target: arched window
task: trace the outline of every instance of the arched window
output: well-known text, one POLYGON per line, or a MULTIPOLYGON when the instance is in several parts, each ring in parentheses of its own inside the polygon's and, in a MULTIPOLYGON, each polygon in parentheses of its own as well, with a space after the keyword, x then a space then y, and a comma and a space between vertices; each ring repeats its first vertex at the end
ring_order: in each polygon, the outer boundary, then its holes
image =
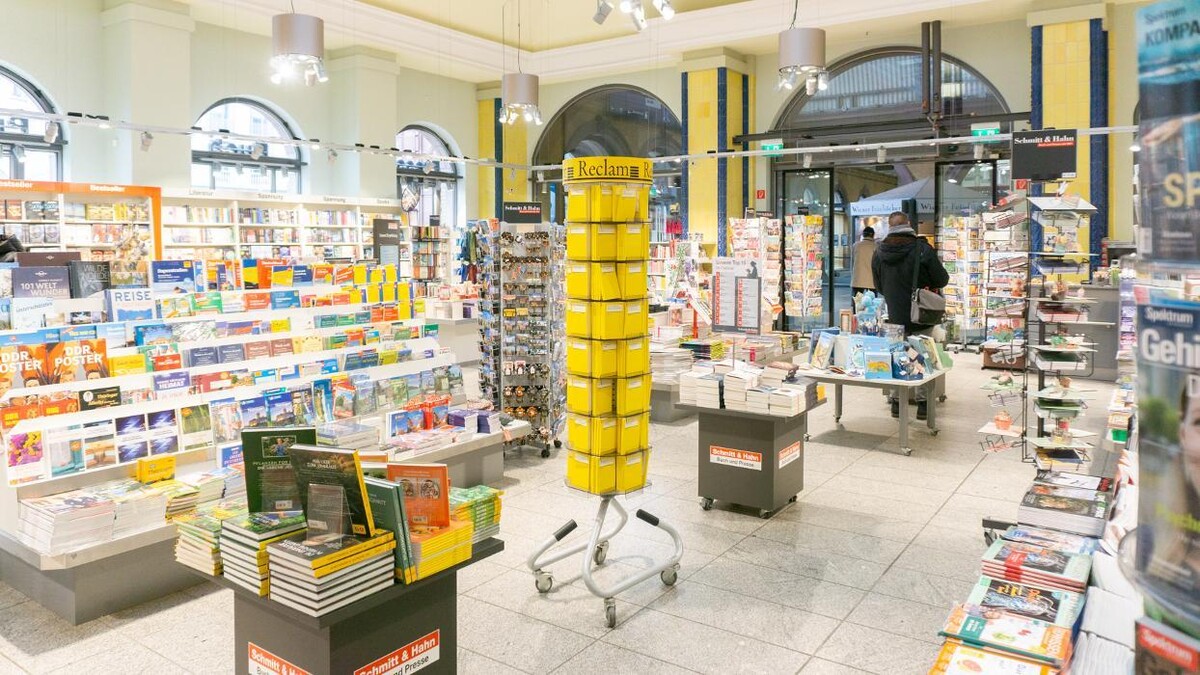
MULTIPOLYGON (((47 129, 51 122, 13 115, 0 117, 0 178, 48 181, 59 181, 62 173, 62 150, 64 143, 61 133, 56 133, 51 141, 47 129)), ((36 112, 55 112, 49 99, 30 83, 6 68, 0 67, 0 108, 36 112)), ((61 132, 61 125, 55 130, 61 132)))
MULTIPOLYGON (((793 142, 797 135, 810 145, 820 145, 809 140, 820 139, 833 142, 846 142, 928 137, 932 134, 931 125, 922 112, 921 53, 919 48, 896 46, 862 52, 840 60, 831 66, 828 87, 810 96, 802 89, 785 105, 772 131, 791 132, 793 142)), ((1010 112, 1005 100, 987 79, 959 60, 943 54, 942 61, 943 136, 969 135, 972 121, 987 121, 1010 112)))
MULTIPOLYGON (((532 161, 537 165, 559 164, 564 157, 621 155, 625 156, 662 157, 682 154, 682 128, 678 118, 663 101, 650 92, 629 85, 603 85, 576 96, 552 117, 538 141, 532 161)), ((680 166, 673 162, 656 162, 654 166, 655 185, 651 195, 653 240, 666 240, 668 232, 679 232, 680 166)), ((535 177, 534 196, 543 200, 552 220, 561 222, 565 202, 561 188, 561 170, 554 170, 535 177)))
POLYGON ((412 153, 413 158, 403 157, 397 160, 397 194, 400 199, 412 205, 409 212, 409 225, 429 226, 431 217, 436 217, 441 224, 452 227, 457 224, 458 191, 461 178, 460 164, 454 162, 422 160, 421 156, 453 156, 448 144, 435 132, 421 125, 409 125, 396 135, 396 148, 405 153, 412 153))
MULTIPOLYGON (((296 193, 300 191, 300 174, 303 164, 298 146, 290 144, 228 140, 203 134, 192 134, 192 186, 201 188, 250 190, 263 192, 296 193)), ((212 105, 198 119, 195 126, 205 132, 224 132, 265 138, 294 139, 298 137, 280 115, 261 103, 246 98, 226 98, 212 105)))

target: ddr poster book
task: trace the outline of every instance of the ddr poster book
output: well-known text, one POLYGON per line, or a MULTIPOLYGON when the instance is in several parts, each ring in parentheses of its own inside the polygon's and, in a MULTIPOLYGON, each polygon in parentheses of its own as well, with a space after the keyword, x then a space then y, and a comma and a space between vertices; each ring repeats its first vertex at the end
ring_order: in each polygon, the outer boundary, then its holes
POLYGON ((1066 664, 1070 656, 1072 644, 1072 634, 1070 629, 1054 625, 1045 621, 1021 616, 994 609, 986 609, 969 605, 960 605, 952 610, 940 635, 950 638, 990 651, 1004 652, 1057 667, 1061 667, 1066 664))
POLYGON ((1074 623, 1082 607, 1082 596, 1077 593, 1047 589, 1035 586, 981 576, 968 596, 968 603, 987 609, 997 609, 1029 618, 1041 620, 1069 629, 1074 623))
POLYGON ((1200 303, 1139 305, 1138 309, 1137 376, 1140 439, 1140 475, 1136 566, 1148 599, 1194 616, 1200 616, 1200 303))
POLYGON ((294 472, 287 451, 297 443, 316 444, 316 430, 312 426, 269 429, 242 429, 241 436, 249 513, 301 510, 301 505, 294 472))
POLYGON ((307 518, 310 535, 317 531, 369 537, 377 534, 364 480, 358 451, 316 446, 315 441, 311 444, 293 446, 288 450, 302 506, 307 518), (339 519, 345 518, 349 524, 334 527, 329 523, 316 522, 325 519, 327 514, 339 519))

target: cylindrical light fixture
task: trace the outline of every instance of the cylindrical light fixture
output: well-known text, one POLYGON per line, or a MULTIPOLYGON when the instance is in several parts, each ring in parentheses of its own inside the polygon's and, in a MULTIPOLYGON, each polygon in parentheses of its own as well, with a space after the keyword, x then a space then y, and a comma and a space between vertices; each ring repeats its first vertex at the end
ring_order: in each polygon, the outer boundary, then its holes
POLYGON ((274 72, 271 77, 272 82, 279 84, 286 80, 298 77, 303 79, 310 86, 318 82, 327 82, 327 77, 323 63, 325 51, 324 44, 324 23, 322 19, 314 16, 294 13, 274 15, 272 22, 272 35, 273 55, 271 62, 274 72))
POLYGON ((790 90, 802 82, 813 79, 811 89, 816 89, 818 76, 826 70, 826 32, 821 28, 793 27, 779 33, 779 86, 790 90))
POLYGON ((508 124, 514 124, 520 119, 542 125, 542 120, 539 105, 539 79, 536 74, 518 73, 505 73, 502 78, 501 89, 502 110, 499 121, 508 124))

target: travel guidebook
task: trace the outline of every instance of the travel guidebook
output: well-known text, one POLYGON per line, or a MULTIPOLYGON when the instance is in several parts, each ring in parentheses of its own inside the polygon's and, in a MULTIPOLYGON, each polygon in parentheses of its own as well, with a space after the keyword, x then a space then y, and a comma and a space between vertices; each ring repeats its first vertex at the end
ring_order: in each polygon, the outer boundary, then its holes
POLYGON ((291 462, 302 505, 307 517, 310 534, 315 530, 325 530, 337 535, 346 534, 370 537, 376 533, 369 501, 364 483, 361 465, 357 451, 315 446, 315 440, 312 444, 292 446, 287 453, 291 462), (328 528, 317 522, 323 512, 331 512, 340 517, 343 513, 348 519, 348 527, 328 528), (330 497, 337 497, 337 503, 330 502, 330 497))
POLYGON ((1200 616, 1200 304, 1152 305, 1138 306, 1138 397, 1140 441, 1139 455, 1141 484, 1139 491, 1136 568, 1142 573, 1149 599, 1200 616))
POLYGON ((268 429, 242 429, 241 436, 244 461, 248 508, 251 513, 300 510, 301 502, 292 465, 287 452, 296 443, 316 444, 316 430, 312 426, 268 429))

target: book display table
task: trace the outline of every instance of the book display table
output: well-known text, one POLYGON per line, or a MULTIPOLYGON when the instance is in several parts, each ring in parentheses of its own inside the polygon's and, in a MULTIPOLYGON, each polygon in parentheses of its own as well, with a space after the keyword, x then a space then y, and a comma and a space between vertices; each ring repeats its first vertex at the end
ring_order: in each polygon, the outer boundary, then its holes
POLYGON ((800 372, 802 376, 822 383, 834 385, 834 422, 840 425, 843 411, 842 396, 844 386, 861 387, 883 390, 896 390, 899 402, 899 451, 910 456, 912 451, 909 440, 909 425, 914 404, 909 404, 909 396, 917 387, 928 386, 927 415, 927 425, 930 435, 937 436, 936 414, 937 404, 942 396, 938 392, 944 390, 944 378, 948 371, 943 370, 930 374, 920 380, 870 379, 844 375, 805 370, 800 372))
POLYGON ((699 420, 698 455, 698 492, 705 510, 709 510, 716 500, 758 509, 760 517, 766 518, 796 499, 796 495, 803 489, 804 442, 807 435, 807 411, 791 417, 773 416, 733 410, 680 405, 681 409, 697 412, 699 420))
POLYGON ((438 336, 439 343, 447 347, 453 352, 456 362, 462 365, 475 365, 480 361, 479 338, 480 320, 476 318, 434 318, 426 317, 426 323, 438 326, 438 336))
POLYGON ((519 439, 532 433, 532 426, 526 421, 514 420, 503 431, 479 435, 468 441, 448 445, 439 449, 393 460, 400 463, 441 463, 447 465, 452 485, 463 486, 492 484, 503 480, 503 460, 504 446, 508 439, 519 439))
POLYGON ((423 674, 456 673, 457 661, 457 570, 504 550, 503 541, 492 538, 474 544, 472 559, 409 585, 398 584, 317 618, 257 595, 219 576, 215 577, 198 572, 194 574, 234 592, 235 652, 235 672, 239 675, 320 675, 408 673, 419 671, 423 674))
POLYGON ((652 422, 671 422, 686 418, 694 414, 689 410, 680 406, 679 382, 660 382, 654 381, 652 385, 651 396, 651 408, 650 417, 652 422))

